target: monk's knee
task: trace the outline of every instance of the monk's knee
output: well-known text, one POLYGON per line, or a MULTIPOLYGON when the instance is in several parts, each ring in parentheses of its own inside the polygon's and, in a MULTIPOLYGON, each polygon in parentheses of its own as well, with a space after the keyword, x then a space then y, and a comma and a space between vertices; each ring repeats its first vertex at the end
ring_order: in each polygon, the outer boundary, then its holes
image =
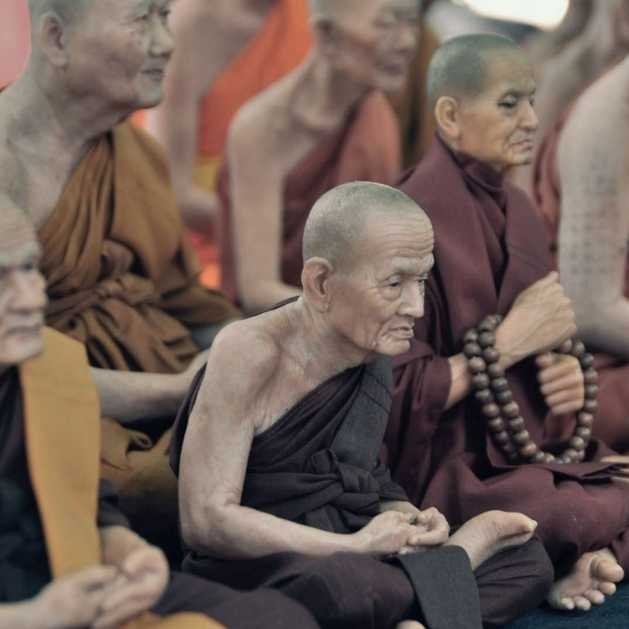
POLYGON ((504 551, 484 564, 476 571, 483 620, 485 627, 498 627, 506 624, 530 610, 539 606, 545 599, 554 581, 554 571, 552 563, 541 542, 535 538, 522 546, 504 551))
MULTIPOLYGON (((304 605, 277 591, 268 589, 262 589, 244 594, 247 599, 245 607, 247 618, 257 620, 250 626, 255 627, 272 627, 278 629, 294 629, 298 628, 315 629, 319 626, 314 616, 304 605)), ((236 622, 225 626, 243 626, 236 622)))

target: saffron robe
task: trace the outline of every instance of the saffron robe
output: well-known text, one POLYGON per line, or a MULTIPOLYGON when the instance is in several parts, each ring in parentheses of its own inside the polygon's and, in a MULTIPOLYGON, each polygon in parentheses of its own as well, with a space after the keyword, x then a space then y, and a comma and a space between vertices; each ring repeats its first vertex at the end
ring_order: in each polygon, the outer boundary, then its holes
MULTIPOLYGON (((599 373, 599 404, 598 419, 594 426, 594 435, 620 452, 626 452, 629 448, 629 389, 627 383, 629 376, 629 364, 624 360, 609 354, 597 353, 595 365, 599 373)), ((554 266, 557 268, 558 241, 561 216, 561 184, 558 166, 557 153, 563 130, 568 121, 575 104, 573 104, 563 115, 544 140, 536 156, 533 171, 533 190, 536 207, 546 227, 550 243, 554 266)), ((629 298, 629 258, 627 258, 624 291, 625 296, 629 298)))
MULTIPOLYGON (((224 561, 188 552, 183 570, 244 588, 267 586, 277 588, 308 607, 324 627, 388 628, 405 619, 420 617, 430 629, 480 628, 480 616, 490 626, 502 624, 542 601, 551 578, 548 560, 539 542, 531 541, 525 547, 499 554, 476 571, 476 586, 466 554, 459 547, 444 547, 400 557, 389 562, 351 553, 341 553, 328 557, 310 557, 294 553, 278 553, 252 560, 224 561), (421 617, 415 602, 421 606, 421 617)), ((388 470, 378 460, 391 402, 391 361, 382 357, 375 362, 348 370, 316 387, 266 431, 254 438, 249 457, 241 504, 298 523, 336 533, 349 534, 360 529, 379 513, 381 500, 408 500, 404 491, 391 480, 388 470)), ((204 374, 200 371, 177 420, 171 456, 174 471, 178 472, 185 431, 204 374)))
MULTIPOLYGON (((217 78, 199 105, 200 114, 198 134, 198 159, 194 177, 196 184, 210 192, 215 192, 217 173, 221 163, 231 121, 242 105, 291 71, 304 60, 312 45, 312 36, 309 25, 309 12, 306 0, 275 0, 261 29, 217 78)), ((210 286, 214 274, 210 273, 217 261, 216 243, 211 235, 194 232, 191 237, 204 270, 202 277, 205 284, 210 286)))
MULTIPOLYGON (((100 563, 101 552, 98 527, 126 526, 126 520, 115 507, 112 492, 101 483, 99 500, 99 444, 100 436, 98 396, 90 377, 84 346, 50 329, 44 331, 45 351, 40 357, 28 361, 19 367, 19 375, 10 372, 0 378, 0 478, 0 602, 24 600, 10 595, 18 591, 15 583, 5 583, 5 577, 22 577, 32 597, 53 578, 59 578, 100 563), (31 562, 12 562, 20 547, 31 552, 31 562), (8 480, 18 492, 7 493, 8 480)), ((122 629, 218 629, 223 626, 210 619, 210 614, 229 627, 248 629, 271 627, 314 629, 317 625, 305 610, 272 591, 243 593, 187 575, 172 574, 170 584, 152 611, 124 625, 122 629)))
POLYGON ((30 17, 27 0, 12 0, 14 1, 0 3, 0 23, 2 27, 2 37, 0 37, 0 90, 9 85, 17 78, 26 65, 30 51, 30 17))
MULTIPOLYGON (((429 214, 435 233, 435 267, 428 280, 424 317, 415 324, 415 337, 409 352, 395 360, 395 386, 394 403, 386 438, 388 459, 395 478, 408 491, 414 504, 437 506, 452 523, 460 523, 490 508, 522 512, 539 522, 537 533, 560 570, 569 566, 585 551, 611 546, 623 567, 629 567, 629 546, 624 536, 629 522, 629 487, 611 482, 611 466, 595 462, 612 451, 594 439, 587 450, 586 463, 512 466, 493 442, 473 394, 445 411, 451 378, 448 357, 461 353, 463 334, 490 313, 507 314, 518 294, 551 271, 551 261, 544 229, 524 193, 479 162, 452 153, 438 137, 424 160, 399 186, 429 214)), ((534 360, 526 360, 507 371, 507 378, 533 440, 544 449, 555 452, 567 446, 556 437, 574 425, 574 416, 550 418, 538 387, 534 360)))
MULTIPOLYGON (((310 210, 318 198, 332 188, 343 183, 360 180, 391 184, 399 174, 400 154, 398 124, 390 105, 382 93, 373 91, 358 106, 347 119, 345 125, 323 139, 318 146, 296 165, 284 181, 283 196, 281 253, 280 267, 282 281, 293 286, 301 286, 303 230, 310 210)), ((225 164, 219 175, 218 192, 221 204, 221 240, 222 289, 230 299, 237 301, 239 297, 237 274, 232 228, 229 170, 225 164)))

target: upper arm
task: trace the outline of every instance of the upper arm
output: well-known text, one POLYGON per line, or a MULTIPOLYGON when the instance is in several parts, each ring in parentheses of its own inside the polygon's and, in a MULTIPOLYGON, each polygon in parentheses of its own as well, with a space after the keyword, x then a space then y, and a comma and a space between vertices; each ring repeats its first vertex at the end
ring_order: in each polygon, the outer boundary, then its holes
POLYGON ((593 112, 590 107, 577 110, 565 128, 560 143, 557 157, 562 191, 559 236, 559 267, 562 284, 573 301, 577 315, 591 312, 592 307, 610 303, 620 298, 624 290, 627 238, 629 226, 627 206, 627 187, 622 185, 629 165, 623 143, 616 141, 615 135, 620 127, 605 120, 603 112, 593 112))
POLYGON ((274 371, 273 364, 276 354, 271 343, 249 329, 246 322, 238 322, 226 327, 218 336, 210 352, 205 376, 190 418, 182 449, 180 473, 180 491, 183 529, 205 518, 208 513, 215 514, 226 506, 240 503, 249 454, 255 431, 257 410, 268 376, 274 371))

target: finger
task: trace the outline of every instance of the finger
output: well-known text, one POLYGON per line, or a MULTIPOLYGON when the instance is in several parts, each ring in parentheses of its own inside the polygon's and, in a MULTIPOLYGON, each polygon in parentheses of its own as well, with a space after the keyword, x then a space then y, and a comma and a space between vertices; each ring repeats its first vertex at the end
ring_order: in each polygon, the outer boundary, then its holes
POLYGON ((137 550, 127 557, 123 564, 122 568, 124 572, 130 575, 138 575, 147 571, 160 571, 167 566, 166 561, 161 552, 153 547, 147 545, 146 547, 137 550))
POLYGON ((86 569, 70 577, 69 581, 87 592, 100 589, 110 584, 116 579, 118 572, 116 568, 111 566, 96 566, 86 569))
POLYGON ((551 381, 547 381, 539 388, 544 396, 548 396, 559 392, 563 390, 576 390, 583 394, 584 392, 582 373, 574 373, 567 374, 551 381))
POLYGON ((153 604, 151 600, 147 599, 145 600, 139 599, 134 601, 130 601, 126 604, 104 613, 99 616, 93 625, 93 629, 111 629, 116 628, 125 622, 141 614, 149 609, 153 604))
POLYGON ((560 391, 549 396, 545 396, 545 401, 550 408, 553 408, 563 404, 570 404, 575 403, 579 405, 578 408, 583 406, 584 399, 580 388, 569 389, 560 391))
POLYGON ((575 401, 555 406, 550 408, 552 415, 556 416, 568 414, 576 412, 580 410, 583 406, 583 401, 576 401, 575 401))
POLYGON ((538 372, 538 381, 543 385, 563 378, 567 376, 575 376, 581 380, 582 380, 582 373, 578 363, 574 363, 571 361, 564 361, 562 360, 538 372))
POLYGON ((154 579, 143 579, 142 581, 136 582, 131 582, 122 587, 118 588, 105 598, 102 605, 102 611, 107 612, 118 607, 123 607, 133 601, 148 598, 156 598, 159 594, 160 584, 154 579))
POLYGON ((601 458, 601 461, 607 463, 612 463, 624 465, 629 465, 629 456, 623 455, 612 455, 601 458))
POLYGON ((444 544, 448 537, 448 533, 442 529, 438 529, 434 530, 431 530, 427 532, 414 534, 409 537, 408 543, 413 546, 432 546, 444 544))
POLYGON ((557 360, 557 355, 551 352, 547 352, 542 354, 537 355, 535 360, 538 368, 542 369, 546 369, 554 365, 557 360))

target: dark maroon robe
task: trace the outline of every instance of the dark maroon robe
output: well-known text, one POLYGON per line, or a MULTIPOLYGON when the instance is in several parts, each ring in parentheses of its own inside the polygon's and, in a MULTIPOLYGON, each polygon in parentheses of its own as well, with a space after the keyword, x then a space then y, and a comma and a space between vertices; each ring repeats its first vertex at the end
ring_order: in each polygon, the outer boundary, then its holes
MULTIPOLYGON (((0 604, 19 602, 37 595, 42 588, 49 584, 51 578, 43 529, 28 471, 20 382, 17 370, 13 369, 0 376, 0 604)), ((172 573, 169 586, 152 611, 160 616, 181 612, 194 612, 204 614, 220 622, 231 629, 266 629, 273 627, 284 629, 314 629, 318 626, 307 610, 278 592, 262 589, 252 592, 237 592, 221 584, 208 582, 194 576, 172 573)), ((127 520, 116 508, 115 495, 107 483, 101 483, 98 516, 98 527, 115 526, 126 526, 127 520)))
MULTIPOLYGON (((624 568, 629 568, 629 546, 623 538, 629 522, 629 487, 611 482, 609 465, 595 462, 612 451, 596 440, 588 446, 586 463, 569 465, 533 465, 511 466, 491 439, 472 394, 446 412, 445 408, 451 380, 448 358, 462 351, 462 335, 489 313, 507 314, 517 295, 552 269, 546 233, 525 195, 486 166, 466 157, 454 155, 438 137, 424 160, 399 186, 429 214, 434 226, 436 266, 428 281, 424 318, 415 325, 415 339, 409 353, 395 360, 395 398, 385 443, 392 472, 417 505, 436 505, 452 523, 462 522, 488 509, 500 509, 524 512, 539 522, 538 534, 554 562, 569 566, 582 552, 611 545, 624 568)), ((509 370, 507 377, 532 438, 545 449, 555 452, 566 445, 557 437, 573 427, 574 417, 551 418, 539 391, 534 362, 527 359, 509 370)))
MULTIPOLYGON (((248 588, 263 586, 277 588, 308 607, 324 627, 343 627, 347 629, 388 629, 404 619, 420 619, 431 629, 472 629, 480 626, 481 613, 486 626, 500 625, 541 603, 552 580, 552 569, 540 542, 533 540, 525 546, 499 554, 484 564, 472 575, 468 559, 461 548, 450 546, 407 555, 386 562, 364 555, 343 552, 329 557, 311 557, 295 553, 279 553, 251 560, 226 561, 189 551, 184 564, 184 570, 233 586, 248 588)), ((335 533, 350 534, 365 526, 380 510, 380 501, 408 499, 404 491, 391 479, 387 468, 378 460, 390 408, 392 386, 390 360, 383 359, 342 372, 314 389, 252 443, 241 504, 296 522, 335 533)), ((177 474, 188 420, 202 381, 203 371, 198 374, 175 425, 171 454, 173 468, 177 474)))

